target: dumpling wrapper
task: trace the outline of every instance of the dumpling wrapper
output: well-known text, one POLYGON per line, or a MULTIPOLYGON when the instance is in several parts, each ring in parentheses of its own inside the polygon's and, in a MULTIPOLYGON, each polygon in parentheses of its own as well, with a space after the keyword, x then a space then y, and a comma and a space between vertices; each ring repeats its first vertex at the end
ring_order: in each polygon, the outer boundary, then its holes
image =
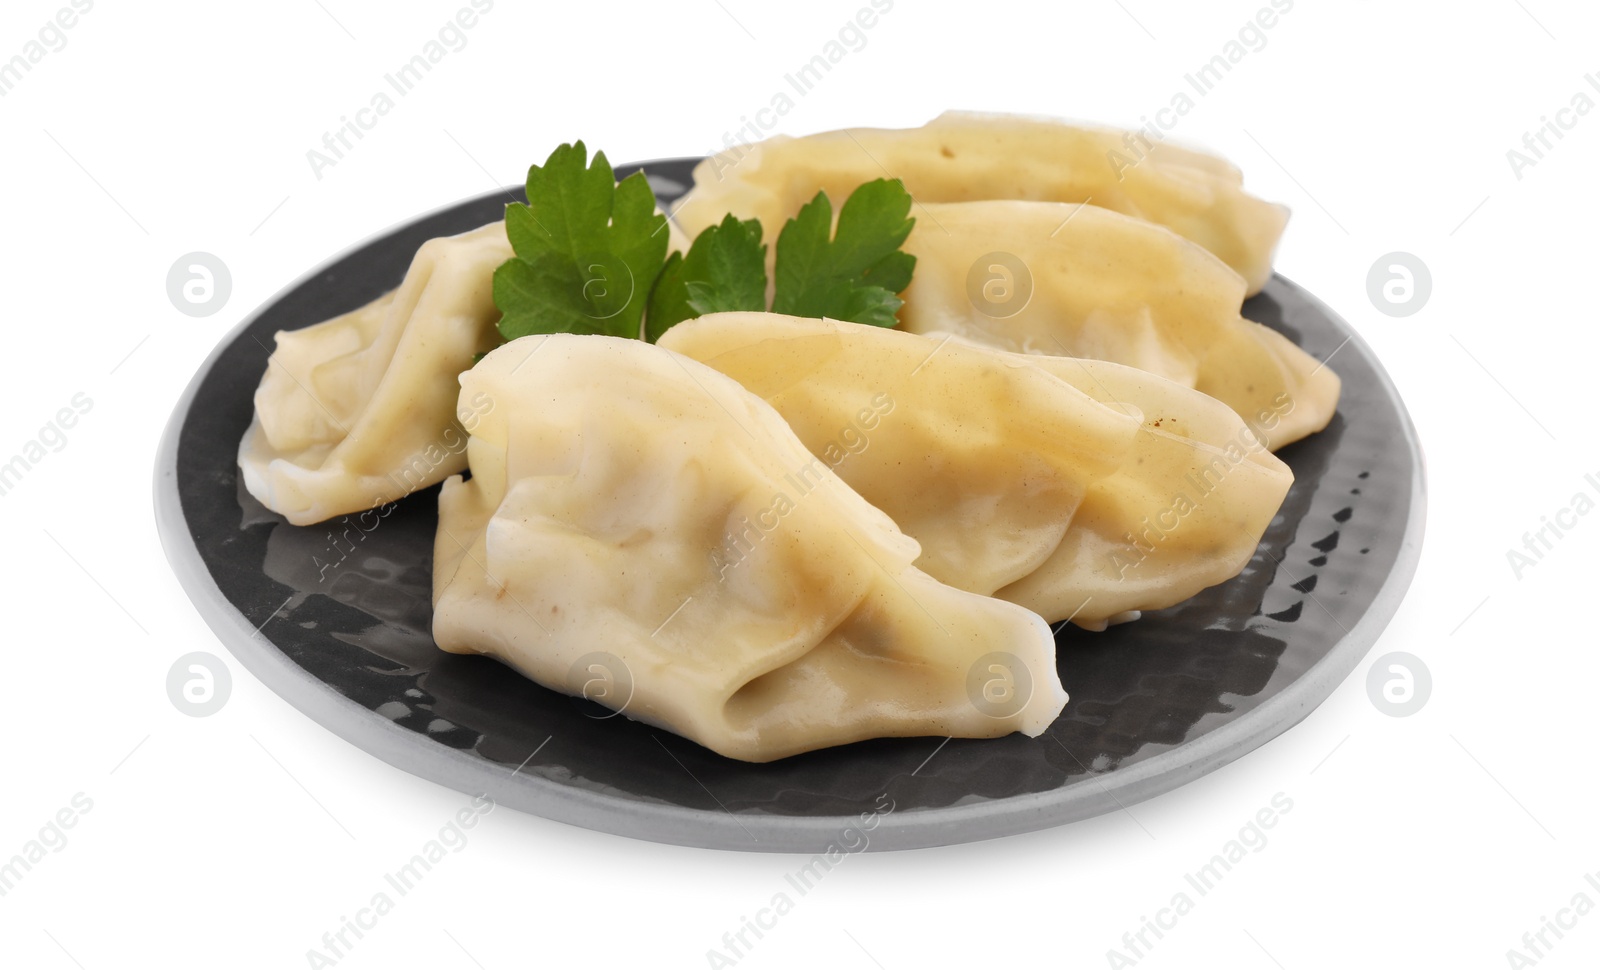
POLYGON ((457 418, 458 375, 500 340, 495 325, 500 315, 491 295, 493 270, 513 255, 501 221, 458 236, 430 239, 419 248, 399 288, 354 311, 313 326, 276 334, 276 347, 255 396, 255 417, 240 446, 239 463, 247 489, 262 503, 298 526, 383 505, 463 470, 467 438, 457 418))
POLYGON ((731 212, 743 218, 759 217, 770 246, 785 222, 820 190, 827 192, 836 209, 859 184, 886 176, 900 178, 919 204, 1004 199, 1088 203, 1167 227, 1217 255, 1246 279, 1249 293, 1256 294, 1270 277, 1273 252, 1286 224, 1289 210, 1243 192, 1241 172, 1223 159, 1167 143, 1140 141, 1140 134, 1012 115, 947 112, 919 129, 852 129, 800 137, 776 136, 714 155, 695 168, 695 188, 674 210, 691 237, 731 212))
POLYGON ((1337 406, 1341 382, 1335 373, 1277 332, 1240 316, 1245 281, 1210 253, 1166 229, 1093 206, 1041 202, 985 201, 923 205, 904 248, 918 259, 899 314, 900 328, 917 333, 949 332, 1010 351, 1105 360, 1145 370, 1213 396, 1256 425, 1275 415, 1268 439, 1273 450, 1327 427, 1337 406))
POLYGON ((1128 458, 1141 422, 1137 414, 1101 402, 1029 363, 988 349, 857 324, 768 313, 715 313, 675 325, 658 342, 732 377, 774 407, 817 458, 921 545, 917 566, 945 583, 987 595, 1030 574, 1053 555, 1091 484, 1117 470, 1128 458))
POLYGON ((1284 415, 1270 414, 1252 425, 1210 396, 1135 368, 1105 361, 1009 354, 1028 361, 1098 400, 1137 410, 1144 420, 1128 460, 1114 473, 1092 483, 1056 553, 1037 570, 994 594, 1050 617, 1070 617, 1077 625, 1097 630, 1134 612, 1167 608, 1239 574, 1251 560, 1294 481, 1292 469, 1269 451, 1267 438, 1284 415))
MULTIPOLYGON (((475 412, 456 413, 459 374, 472 366, 475 356, 501 344, 492 289, 494 271, 513 255, 502 220, 461 235, 431 239, 420 247, 399 288, 358 309, 307 328, 276 333, 276 346, 254 398, 255 416, 241 443, 238 459, 246 489, 258 500, 296 525, 307 525, 379 506, 441 481, 465 468, 466 433, 461 425, 475 412)), ((670 249, 686 250, 688 240, 669 222, 670 249)))
POLYGON ((948 335, 918 336, 850 323, 753 313, 722 313, 679 323, 660 341, 733 377, 774 405, 812 452, 925 546, 918 564, 946 583, 1016 602, 1054 622, 1066 619, 1095 630, 1132 612, 1168 607, 1237 574, 1247 564, 1291 485, 1294 475, 1232 410, 1205 394, 1131 367, 1099 361, 1005 353, 948 335), (1025 513, 1041 476, 1071 477, 1072 462, 1111 458, 1117 467, 1082 473, 1082 498, 1049 527, 1008 509, 1014 503, 1025 513), (1027 566, 1024 573, 995 591, 994 561, 1027 566), (1121 446, 1097 454, 1085 441, 1121 446), (948 548, 952 553, 930 559, 929 547, 948 548), (895 407, 876 406, 885 394, 895 407))
POLYGON ((1066 703, 1055 669, 1053 637, 1041 618, 1019 606, 947 587, 914 567, 918 545, 812 457, 774 409, 728 378, 688 358, 640 341, 590 336, 523 337, 496 350, 461 377, 461 402, 492 401, 475 423, 468 447, 471 479, 450 478, 441 492, 434 572, 434 638, 447 652, 492 654, 548 688, 586 695, 641 721, 665 727, 734 759, 763 761, 882 735, 993 737, 1019 730, 1037 737, 1066 703), (603 669, 607 686, 593 695, 584 686, 603 669))

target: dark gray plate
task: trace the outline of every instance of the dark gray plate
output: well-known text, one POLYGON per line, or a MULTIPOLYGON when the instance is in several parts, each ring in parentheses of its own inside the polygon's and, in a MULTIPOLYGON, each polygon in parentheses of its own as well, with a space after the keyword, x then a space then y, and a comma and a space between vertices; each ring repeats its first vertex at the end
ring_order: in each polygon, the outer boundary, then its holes
MULTIPOLYGON (((1388 377, 1358 336, 1313 298, 1280 277, 1246 305, 1246 314, 1281 331, 1321 360, 1336 350, 1345 392, 1330 428, 1281 452, 1297 479, 1250 565, 1240 576, 1181 605, 1100 634, 1061 632, 1058 668, 1072 700, 1046 735, 989 740, 887 739, 853 744, 759 766, 725 759, 691 742, 540 687, 490 659, 444 654, 430 640, 431 553, 436 519, 436 488, 412 495, 359 541, 336 540, 339 527, 293 527, 249 498, 240 485, 234 458, 276 330, 300 328, 363 304, 397 284, 421 242, 499 219, 511 193, 487 194, 389 231, 310 273, 243 322, 214 352, 186 391, 163 438, 154 481, 157 517, 168 558, 205 620, 246 669, 331 731, 405 771, 542 816, 637 838, 710 847, 815 852, 834 844, 857 848, 861 813, 894 806, 869 834, 873 850, 982 840, 1086 818, 1170 790, 1233 760, 1297 723, 1353 670, 1398 606, 1419 557, 1423 518, 1423 466, 1413 427, 1388 377)), ((689 183, 693 159, 645 163, 664 202, 689 183)))

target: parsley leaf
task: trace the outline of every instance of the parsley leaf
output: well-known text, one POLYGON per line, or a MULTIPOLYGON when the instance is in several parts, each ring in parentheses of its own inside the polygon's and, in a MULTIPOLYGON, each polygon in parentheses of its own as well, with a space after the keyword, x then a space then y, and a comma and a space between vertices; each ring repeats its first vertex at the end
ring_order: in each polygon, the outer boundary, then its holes
POLYGON ((885 327, 896 326, 895 313, 903 303, 896 295, 910 283, 916 258, 899 250, 915 223, 908 217, 912 200, 899 180, 879 179, 859 186, 841 207, 837 230, 830 239, 833 206, 822 191, 785 225, 777 240, 773 312, 812 317, 825 317, 885 327))
POLYGON ((761 311, 766 309, 766 246, 761 242, 762 230, 758 220, 741 220, 729 213, 720 224, 708 227, 699 234, 686 255, 674 253, 669 257, 651 294, 646 323, 646 336, 652 343, 678 322, 700 315, 724 311, 761 311))
POLYGON ((507 340, 536 333, 575 333, 640 338, 643 313, 654 281, 661 270, 668 245, 665 217, 655 212, 655 198, 642 172, 633 174, 619 183, 603 152, 596 152, 590 165, 583 141, 558 147, 543 165, 529 168, 526 185, 529 203, 508 205, 505 226, 515 255, 494 273, 493 296, 503 315, 498 328, 507 340))
MULTIPOLYGON (((711 312, 766 310, 766 247, 760 222, 729 216, 702 231, 687 252, 668 255, 667 223, 642 172, 618 182, 603 152, 590 159, 583 141, 558 147, 542 166, 531 166, 527 178, 528 204, 511 204, 506 211, 506 231, 515 255, 495 270, 493 296, 501 312, 500 334, 508 340, 531 334, 574 333, 656 340, 677 322, 711 312)), ((896 295, 910 283, 916 257, 899 250, 915 223, 908 215, 912 199, 898 180, 879 180, 859 186, 842 205, 835 233, 831 201, 821 192, 784 226, 776 244, 774 312, 893 327, 902 302, 896 295)))

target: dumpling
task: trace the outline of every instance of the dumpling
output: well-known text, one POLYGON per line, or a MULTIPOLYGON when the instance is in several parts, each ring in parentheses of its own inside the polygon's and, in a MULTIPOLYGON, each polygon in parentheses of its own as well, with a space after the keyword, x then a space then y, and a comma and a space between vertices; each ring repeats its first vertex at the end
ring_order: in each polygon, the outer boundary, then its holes
POLYGON ((459 373, 471 367, 475 356, 501 342, 495 327, 500 315, 492 299, 492 272, 513 254, 501 221, 461 235, 431 239, 420 247, 399 288, 356 310, 301 330, 281 331, 255 397, 255 416, 240 445, 239 463, 246 487, 260 502, 299 526, 382 505, 457 473, 465 467, 466 435, 456 414, 459 373))
POLYGON ((1144 420, 1131 454, 1114 474, 1093 481, 1055 553, 1039 569, 994 594, 1050 617, 1071 617, 1076 624, 1095 630, 1132 613, 1169 607, 1238 574, 1249 562, 1293 483, 1293 471, 1267 449, 1267 439, 1283 416, 1271 411, 1252 424, 1213 398, 1147 372, 1111 362, 1061 357, 1008 355, 1023 358, 1097 400, 1137 410, 1144 420))
POLYGON ((1005 199, 1087 203, 1162 225, 1211 251, 1246 278, 1249 293, 1258 292, 1270 276, 1273 251, 1286 225, 1288 210, 1244 193, 1241 172, 1221 158, 1149 139, 1142 134, 1021 116, 947 112, 919 129, 851 129, 795 138, 778 135, 753 145, 736 147, 708 158, 695 169, 695 187, 675 211, 691 237, 729 213, 761 220, 770 245, 786 220, 822 189, 838 204, 861 183, 886 176, 900 178, 918 203, 1005 199))
POLYGON ((1164 228, 1093 206, 1041 202, 985 201, 924 205, 904 248, 918 259, 899 314, 900 327, 916 333, 950 332, 1011 351, 1107 360, 1145 370, 1218 398, 1252 424, 1276 415, 1268 440, 1273 450, 1324 428, 1335 412, 1341 383, 1334 373, 1277 332, 1240 316, 1245 282, 1213 255, 1164 228))
POLYGON ((715 313, 678 324, 659 343, 727 374, 773 406, 812 453, 922 546, 917 566, 945 583, 987 595, 1030 574, 1053 555, 1091 484, 1112 473, 1128 459, 1141 424, 1138 415, 1101 402, 1028 362, 976 346, 953 344, 877 327, 768 313, 715 313))
POLYGON ((1053 622, 1066 619, 1095 630, 1134 611, 1165 608, 1241 571, 1292 484, 1293 474, 1231 409, 1206 395, 1152 374, 1109 362, 1005 353, 948 335, 913 335, 855 324, 753 313, 722 313, 679 323, 661 342, 729 375, 771 402, 812 452, 924 546, 918 565, 946 583, 1023 604, 1053 622), (1042 483, 1081 483, 1073 502, 1040 503, 1035 497, 1042 483), (1001 563, 1019 571, 1011 583, 994 584, 1001 563))
MULTIPOLYGON (((466 433, 462 425, 475 419, 475 404, 457 414, 458 374, 471 367, 476 356, 502 343, 496 325, 500 318, 492 293, 494 271, 513 255, 502 220, 461 235, 432 239, 421 245, 399 288, 356 310, 306 328, 276 333, 276 346, 254 398, 255 416, 241 443, 238 461, 246 488, 260 502, 296 525, 307 525, 386 504, 465 469, 466 433)), ((684 250, 689 245, 679 229, 669 225, 669 249, 684 250)))
POLYGON ((641 341, 591 336, 525 337, 498 348, 461 377, 461 403, 490 400, 469 439, 470 479, 450 478, 441 492, 434 572, 434 638, 447 652, 492 654, 545 686, 591 697, 636 719, 668 728, 729 757, 758 762, 875 736, 996 736, 1019 730, 1037 736, 1057 717, 1066 699, 1055 670, 1053 637, 1041 618, 1020 606, 947 587, 913 566, 919 546, 809 454, 775 410, 725 376, 683 356, 641 341))

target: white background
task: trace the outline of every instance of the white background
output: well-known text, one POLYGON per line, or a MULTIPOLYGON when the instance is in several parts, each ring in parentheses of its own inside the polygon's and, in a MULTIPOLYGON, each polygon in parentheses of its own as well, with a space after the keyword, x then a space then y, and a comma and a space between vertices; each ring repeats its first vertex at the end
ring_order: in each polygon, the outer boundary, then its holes
MULTIPOLYGON (((0 102, 5 306, 0 459, 18 452, 79 391, 94 407, 1 502, 7 630, 0 802, 0 858, 17 851, 80 791, 94 806, 0 903, 0 961, 11 967, 296 967, 468 800, 354 750, 265 690, 218 646, 169 572, 152 523, 150 478, 158 436, 179 393, 210 349, 240 318, 313 265, 390 224, 520 177, 558 142, 581 137, 619 161, 711 151, 837 33, 866 1, 497 4, 454 52, 320 180, 305 156, 467 1, 100 2, 0 102), (196 649, 223 655, 234 671, 233 697, 216 716, 191 719, 169 703, 163 682, 174 659, 196 649), (220 313, 198 320, 176 312, 164 288, 169 266, 196 249, 216 254, 232 269, 233 295, 220 313)), ((1363 666, 1300 725, 1244 759, 1178 791, 1087 822, 997 842, 849 858, 770 932, 739 967, 1097 966, 1279 791, 1294 802, 1269 839, 1157 944, 1140 967, 1496 967, 1577 894, 1600 865, 1594 822, 1595 558, 1600 516, 1588 516, 1519 580, 1505 556, 1600 473, 1594 435, 1596 169, 1600 112, 1585 117, 1519 180, 1505 154, 1588 85, 1600 12, 1576 2, 1387 3, 1301 0, 1172 134, 1238 162, 1252 191, 1295 208, 1278 267, 1342 313, 1383 359, 1409 404, 1428 453, 1429 518, 1420 571, 1398 615, 1363 666), (1432 269, 1433 296, 1421 313, 1398 320, 1377 312, 1366 293, 1368 267, 1396 249, 1416 254, 1432 269), (1387 717, 1367 697, 1366 668, 1393 649, 1418 654, 1433 672, 1433 697, 1414 717, 1387 717)), ((625 840, 497 809, 339 967, 707 966, 706 952, 780 890, 798 857, 701 851, 625 840)), ((950 107, 1044 113, 1132 126, 1165 105, 1265 2, 898 3, 775 130, 798 134, 850 125, 913 126, 950 107)), ((0 11, 0 60, 19 52, 66 0, 9 0, 0 11)), ((1600 913, 1589 913, 1559 941, 1541 967, 1592 967, 1600 957, 1600 913)))

